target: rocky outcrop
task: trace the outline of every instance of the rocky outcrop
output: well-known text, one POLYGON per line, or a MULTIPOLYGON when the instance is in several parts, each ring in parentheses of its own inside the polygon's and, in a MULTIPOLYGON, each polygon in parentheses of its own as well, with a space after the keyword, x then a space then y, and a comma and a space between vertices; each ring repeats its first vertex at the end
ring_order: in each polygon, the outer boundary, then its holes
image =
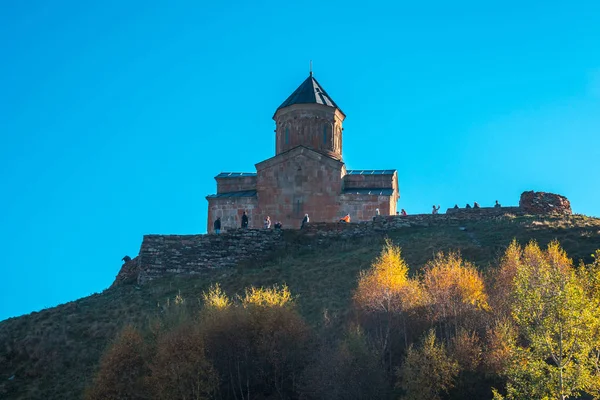
POLYGON ((553 214, 566 215, 571 215, 572 212, 569 200, 565 197, 557 194, 542 192, 526 191, 521 194, 519 206, 525 213, 535 215, 553 214))

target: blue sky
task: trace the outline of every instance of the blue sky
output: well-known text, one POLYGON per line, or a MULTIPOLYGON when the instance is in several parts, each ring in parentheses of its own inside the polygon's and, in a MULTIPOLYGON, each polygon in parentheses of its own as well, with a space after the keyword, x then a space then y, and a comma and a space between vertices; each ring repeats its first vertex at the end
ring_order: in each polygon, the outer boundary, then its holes
POLYGON ((216 190, 213 177, 222 171, 254 171, 254 164, 275 154, 273 111, 306 78, 310 58, 319 81, 347 115, 344 133, 344 159, 350 169, 398 169, 401 194, 399 205, 410 213, 428 212, 434 202, 444 208, 469 202, 515 204, 523 190, 551 191, 568 196, 575 212, 600 216, 600 50, 600 1, 387 2, 323 1, 284 2, 122 1, 87 2, 59 1, 2 2, 0 12, 0 320, 79 298, 109 287, 119 269, 122 255, 136 255, 144 233, 198 233, 205 232, 207 203, 204 197, 216 190))

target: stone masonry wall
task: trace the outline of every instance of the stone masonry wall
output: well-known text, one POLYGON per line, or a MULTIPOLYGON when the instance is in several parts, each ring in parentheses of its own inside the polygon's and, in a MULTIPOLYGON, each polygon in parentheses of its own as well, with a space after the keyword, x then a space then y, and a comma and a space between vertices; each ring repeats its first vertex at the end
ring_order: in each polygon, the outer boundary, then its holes
POLYGON ((207 269, 232 267, 249 260, 258 261, 265 259, 284 244, 282 238, 283 230, 266 230, 238 229, 227 233, 219 235, 146 235, 143 240, 139 256, 140 271, 137 282, 142 284, 150 280, 170 274, 195 274, 207 269))
POLYGON ((222 197, 220 198, 209 198, 207 232, 214 233, 213 224, 217 217, 221 217, 221 227, 223 231, 226 231, 239 228, 241 225, 241 216, 245 210, 249 218, 249 224, 260 224, 262 220, 258 210, 258 202, 257 197, 222 197))
POLYGON ((370 221, 375 215, 375 211, 378 207, 382 216, 395 214, 395 202, 391 202, 391 196, 384 196, 360 194, 349 194, 340 195, 339 218, 343 217, 347 213, 349 213, 352 221, 370 221))
POLYGON ((395 178, 394 174, 380 175, 366 175, 355 174, 351 175, 344 175, 344 186, 346 189, 355 188, 393 188, 395 185, 395 178))
POLYGON ((131 262, 124 265, 113 286, 135 282, 142 284, 154 279, 173 274, 192 275, 208 269, 233 267, 245 262, 253 262, 270 259, 277 251, 285 251, 288 246, 297 246, 307 243, 314 245, 328 243, 332 240, 339 240, 377 235, 383 235, 389 231, 414 227, 457 225, 464 221, 484 220, 508 214, 524 215, 524 212, 515 207, 504 207, 500 209, 483 209, 437 215, 423 214, 404 216, 381 216, 367 222, 345 224, 341 223, 310 223, 302 230, 290 230, 290 234, 297 235, 292 239, 286 239, 286 230, 246 229, 237 229, 218 235, 211 234, 197 235, 145 235, 139 255, 131 262))
POLYGON ((243 177, 236 177, 216 178, 217 184, 217 194, 235 192, 243 191, 256 190, 257 176, 245 176, 243 177))
MULTIPOLYGON (((449 209, 446 214, 421 214, 405 216, 394 215, 377 217, 366 222, 345 224, 341 223, 311 223, 301 230, 289 230, 292 238, 287 238, 286 230, 246 229, 234 229, 220 235, 207 234, 201 235, 145 235, 139 255, 124 265, 114 281, 113 286, 135 282, 142 284, 151 280, 173 274, 197 274, 208 269, 233 267, 245 262, 267 260, 273 257, 274 253, 287 250, 287 246, 318 245, 335 240, 381 235, 389 231, 417 227, 442 226, 450 225, 456 226, 465 221, 474 221, 501 218, 506 215, 532 215, 531 210, 523 207, 503 207, 497 208, 462 209, 449 209)), ((543 194, 533 197, 536 214, 552 214, 559 210, 570 215, 570 205, 567 199, 562 196, 543 194)), ((525 192, 520 200, 529 198, 531 192, 525 192)), ((219 212, 217 207, 213 212, 219 212)))

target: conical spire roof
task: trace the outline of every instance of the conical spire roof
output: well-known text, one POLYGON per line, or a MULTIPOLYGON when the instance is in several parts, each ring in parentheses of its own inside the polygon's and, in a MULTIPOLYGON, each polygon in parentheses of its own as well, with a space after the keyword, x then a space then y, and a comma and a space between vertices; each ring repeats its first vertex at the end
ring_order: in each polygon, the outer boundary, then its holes
POLYGON ((312 71, 308 78, 277 108, 277 110, 296 104, 321 104, 332 107, 339 108, 333 100, 321 86, 313 76, 312 71))

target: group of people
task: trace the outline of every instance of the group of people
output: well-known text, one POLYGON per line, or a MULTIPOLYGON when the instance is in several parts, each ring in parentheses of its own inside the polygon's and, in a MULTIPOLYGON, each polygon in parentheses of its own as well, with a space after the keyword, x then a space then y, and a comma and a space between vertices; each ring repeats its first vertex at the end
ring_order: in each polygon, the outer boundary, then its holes
MULTIPOLYGON (((465 207, 465 209, 479 209, 480 207, 479 203, 478 202, 474 202, 473 206, 467 203, 465 207)), ((494 208, 500 208, 502 207, 498 200, 495 200, 495 203, 494 208)), ((459 209, 458 205, 456 204, 455 203, 454 209, 459 209)))
MULTIPOLYGON (((241 218, 241 228, 243 229, 248 228, 249 219, 245 211, 244 211, 241 218)), ((219 234, 221 229, 221 217, 217 217, 213 224, 213 227, 216 234, 219 234)), ((266 217, 262 226, 266 229, 271 229, 272 222, 269 216, 266 217)), ((301 223, 300 229, 303 229, 309 222, 309 215, 305 214, 301 223)), ((340 218, 339 223, 350 223, 351 218, 348 212, 344 217, 340 218)), ((481 207, 478 202, 474 202, 473 206, 466 204, 465 209, 477 209, 481 207)), ((432 205, 432 214, 434 215, 438 214, 441 207, 440 205, 432 205)), ((282 224, 278 219, 273 226, 274 229, 282 229, 282 224)), ((397 211, 395 215, 403 216, 407 216, 405 209, 401 209, 401 211, 397 211)), ((373 220, 380 216, 380 212, 379 208, 376 208, 373 220)), ((496 199, 494 207, 496 208, 500 208, 501 204, 496 199)), ((456 204, 453 209, 459 209, 458 205, 456 204)))
MULTIPOLYGON (((271 229, 271 220, 269 216, 267 216, 264 221, 263 226, 266 229, 271 229)), ((277 221, 276 221, 274 225, 273 224, 274 229, 280 229, 282 228, 282 224, 279 220, 277 221)), ((241 226, 244 228, 248 227, 247 226, 247 222, 246 221, 246 226, 241 226)))
MULTIPOLYGON (((269 215, 265 217, 263 224, 263 229, 269 229, 273 226, 274 229, 282 229, 282 225, 281 221, 277 221, 272 226, 272 222, 269 215)), ((221 217, 217 217, 214 222, 213 226, 215 234, 220 234, 221 228, 221 217)), ((244 211, 241 218, 241 228, 244 229, 248 228, 249 218, 245 211, 244 211)), ((302 229, 309 223, 310 219, 308 214, 305 214, 301 222, 300 230, 302 229)), ((348 213, 338 221, 341 223, 350 223, 351 219, 348 213)), ((377 208, 377 215, 379 215, 379 211, 377 208)))
MULTIPOLYGON (((479 203, 475 201, 472 207, 470 204, 466 204, 465 209, 479 209, 480 207, 479 203)), ((433 205, 432 208, 432 212, 430 212, 434 215, 438 214, 440 209, 440 205, 433 205)), ((403 209, 400 210, 402 211, 397 211, 395 215, 406 216, 407 212, 403 209)), ((498 208, 502 207, 500 203, 496 199, 495 203, 494 208, 498 208)), ((376 216, 380 215, 379 214, 379 209, 376 209, 376 216)), ((459 209, 459 205, 455 205, 453 208, 455 209, 459 209)))

